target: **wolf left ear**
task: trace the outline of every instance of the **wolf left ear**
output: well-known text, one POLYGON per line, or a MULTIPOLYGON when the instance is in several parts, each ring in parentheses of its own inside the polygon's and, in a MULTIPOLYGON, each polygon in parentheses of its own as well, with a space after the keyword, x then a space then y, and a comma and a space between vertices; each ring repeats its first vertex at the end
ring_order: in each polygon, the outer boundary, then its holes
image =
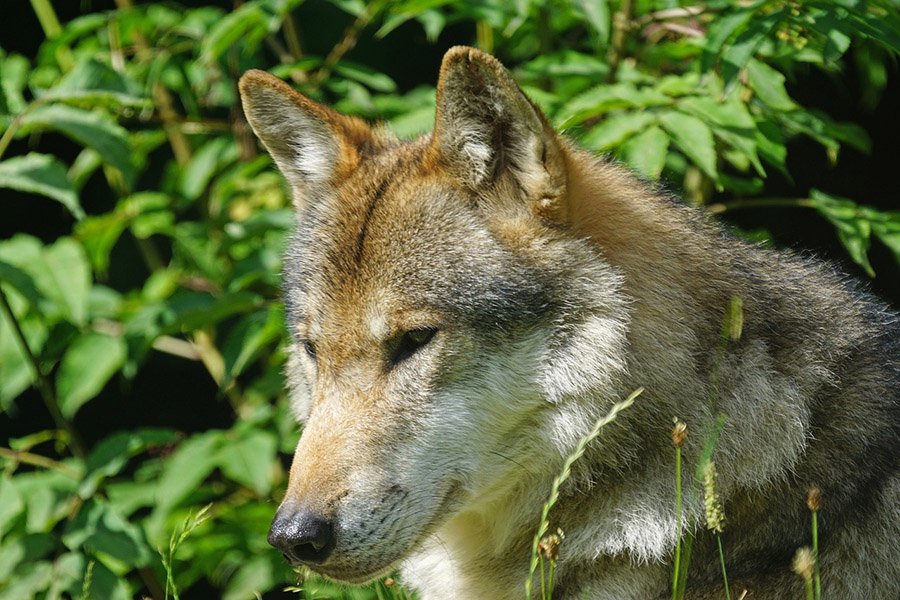
POLYGON ((555 199, 563 193, 565 185, 565 166, 560 144, 555 133, 539 110, 530 102, 500 62, 490 55, 473 48, 459 46, 450 49, 444 56, 438 81, 436 121, 433 143, 441 158, 455 173, 476 188, 497 178, 505 171, 510 171, 533 200, 555 199))
POLYGON ((305 97, 277 78, 263 71, 252 70, 242 75, 239 86, 244 112, 251 127, 292 187, 295 205, 302 208, 317 191, 356 168, 364 149, 377 143, 377 137, 363 121, 342 115, 305 97))

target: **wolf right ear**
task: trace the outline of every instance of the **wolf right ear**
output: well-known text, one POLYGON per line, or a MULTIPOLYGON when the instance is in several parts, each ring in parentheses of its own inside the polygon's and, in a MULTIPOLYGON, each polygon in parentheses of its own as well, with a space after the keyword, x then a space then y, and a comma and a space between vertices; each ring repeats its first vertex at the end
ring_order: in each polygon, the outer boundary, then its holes
POLYGON ((301 209, 308 201, 310 196, 332 181, 349 174, 359 163, 361 151, 365 146, 376 144, 376 138, 369 126, 359 119, 342 115, 305 97, 277 78, 263 71, 250 70, 241 77, 239 86, 244 112, 253 131, 266 148, 292 188, 295 206, 301 209))
POLYGON ((436 121, 433 144, 443 162, 472 187, 477 188, 506 173, 511 173, 533 201, 555 200, 563 194, 566 180, 566 171, 561 144, 552 128, 540 112, 527 98, 501 63, 492 56, 473 48, 459 46, 450 49, 444 56, 438 84, 436 121))

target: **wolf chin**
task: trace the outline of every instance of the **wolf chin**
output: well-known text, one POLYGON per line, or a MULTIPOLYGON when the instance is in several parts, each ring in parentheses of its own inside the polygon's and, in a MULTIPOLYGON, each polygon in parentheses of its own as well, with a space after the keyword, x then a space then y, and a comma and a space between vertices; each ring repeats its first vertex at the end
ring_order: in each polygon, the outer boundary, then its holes
POLYGON ((555 576, 556 598, 625 600, 669 597, 674 547, 679 534, 697 533, 687 590, 691 599, 724 597, 714 538, 704 529, 702 501, 688 472, 682 531, 676 529, 672 418, 688 423, 685 469, 691 473, 720 414, 725 420, 713 455, 727 518, 723 541, 732 589, 760 599, 800 598, 804 587, 789 565, 796 549, 810 543, 807 490, 821 489, 820 558, 824 596, 837 599, 896 598, 900 576, 900 414, 900 328, 897 317, 825 264, 736 240, 699 211, 674 203, 614 163, 585 153, 557 134, 497 60, 473 48, 455 47, 445 55, 439 77, 434 132, 409 142, 313 102, 266 73, 251 70, 239 82, 246 117, 291 187, 298 220, 284 264, 284 298, 291 343, 288 371, 293 409, 305 425, 268 539, 291 561, 338 580, 361 583, 400 568, 402 580, 425 600, 521 598, 541 506, 564 459, 601 414, 640 385, 647 390, 589 448, 562 489, 549 524, 565 532, 555 576), (741 339, 723 344, 720 329, 732 297, 742 298, 744 321, 741 339))

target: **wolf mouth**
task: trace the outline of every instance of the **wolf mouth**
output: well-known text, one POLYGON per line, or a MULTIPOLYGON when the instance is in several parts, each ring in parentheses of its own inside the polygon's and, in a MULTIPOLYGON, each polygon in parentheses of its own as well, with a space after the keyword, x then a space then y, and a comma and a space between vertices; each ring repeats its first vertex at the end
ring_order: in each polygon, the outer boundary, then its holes
POLYGON ((420 530, 416 537, 400 555, 390 560, 384 565, 362 571, 346 565, 330 565, 328 561, 321 565, 308 565, 310 569, 331 579, 356 585, 364 584, 379 578, 395 570, 399 563, 412 554, 444 523, 451 517, 459 498, 459 494, 462 487, 459 482, 454 482, 447 490, 437 508, 432 514, 431 518, 420 530))

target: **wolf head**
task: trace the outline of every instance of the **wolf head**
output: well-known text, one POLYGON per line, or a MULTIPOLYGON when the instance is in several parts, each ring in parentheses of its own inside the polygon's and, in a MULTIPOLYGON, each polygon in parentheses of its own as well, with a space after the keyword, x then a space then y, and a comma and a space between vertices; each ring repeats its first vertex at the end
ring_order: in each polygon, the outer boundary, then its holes
POLYGON ((284 296, 291 339, 288 372, 295 413, 306 424, 292 464, 287 492, 268 537, 293 562, 305 563, 333 578, 357 582, 380 575, 415 550, 449 518, 521 484, 538 446, 557 446, 557 457, 583 429, 560 407, 573 397, 609 388, 621 373, 627 307, 621 292, 621 278, 590 245, 568 229, 569 149, 495 58, 470 48, 455 47, 446 54, 440 72, 434 133, 409 143, 313 102, 264 72, 246 73, 239 84, 247 119, 291 186, 298 224, 288 249, 284 269, 284 296))

